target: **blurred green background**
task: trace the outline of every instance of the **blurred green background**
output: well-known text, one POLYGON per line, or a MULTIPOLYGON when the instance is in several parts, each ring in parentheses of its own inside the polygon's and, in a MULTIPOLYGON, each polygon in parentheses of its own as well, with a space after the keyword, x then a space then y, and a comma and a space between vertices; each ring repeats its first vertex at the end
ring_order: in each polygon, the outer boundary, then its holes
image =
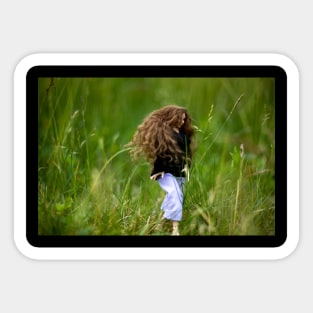
POLYGON ((268 78, 40 78, 38 96, 38 224, 39 235, 169 235, 168 229, 160 227, 160 206, 165 195, 156 182, 149 180, 150 166, 145 160, 132 162, 124 145, 130 141, 137 127, 150 112, 167 104, 175 104, 188 108, 196 130, 195 141, 196 149, 191 170, 191 179, 185 186, 185 201, 180 231, 182 235, 275 235, 275 229, 275 90, 274 79, 268 78))

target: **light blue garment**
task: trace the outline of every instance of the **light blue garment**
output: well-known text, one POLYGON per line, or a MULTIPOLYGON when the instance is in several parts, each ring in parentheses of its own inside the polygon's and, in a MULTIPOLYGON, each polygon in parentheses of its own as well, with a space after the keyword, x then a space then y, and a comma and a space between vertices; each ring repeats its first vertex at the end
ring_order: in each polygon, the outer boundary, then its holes
POLYGON ((182 217, 183 195, 183 186, 186 180, 182 177, 175 177, 169 173, 165 173, 163 178, 158 179, 159 184, 162 189, 167 193, 161 207, 164 212, 164 218, 175 221, 181 221, 182 217))

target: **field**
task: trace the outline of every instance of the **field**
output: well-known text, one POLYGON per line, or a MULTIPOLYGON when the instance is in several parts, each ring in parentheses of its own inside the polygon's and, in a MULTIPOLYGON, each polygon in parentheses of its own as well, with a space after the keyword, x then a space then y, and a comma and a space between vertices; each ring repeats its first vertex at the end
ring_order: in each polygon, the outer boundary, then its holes
POLYGON ((40 78, 39 82, 38 103, 38 235, 168 235, 168 229, 160 227, 160 206, 165 195, 156 182, 149 180, 150 166, 144 159, 132 163, 126 147, 138 125, 151 111, 168 104, 176 104, 187 108, 192 117, 196 132, 195 140, 196 148, 191 169, 190 181, 184 185, 185 200, 180 231, 181 235, 275 235, 275 99, 274 80, 270 78, 40 78))

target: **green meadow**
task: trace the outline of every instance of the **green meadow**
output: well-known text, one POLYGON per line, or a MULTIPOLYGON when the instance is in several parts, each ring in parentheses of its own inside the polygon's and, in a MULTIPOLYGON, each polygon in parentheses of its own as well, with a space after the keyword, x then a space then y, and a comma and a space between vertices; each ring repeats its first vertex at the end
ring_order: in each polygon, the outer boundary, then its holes
POLYGON ((38 101, 38 235, 167 235, 171 233, 164 227, 160 227, 160 206, 165 195, 156 181, 149 180, 150 166, 145 160, 131 161, 126 145, 130 140, 138 125, 151 111, 168 104, 176 104, 187 108, 192 117, 196 132, 194 140, 196 148, 191 168, 190 180, 185 185, 184 191, 185 199, 180 230, 181 235, 210 235, 214 236, 231 235, 275 235, 275 123, 274 80, 270 78, 40 78, 39 82, 38 101))

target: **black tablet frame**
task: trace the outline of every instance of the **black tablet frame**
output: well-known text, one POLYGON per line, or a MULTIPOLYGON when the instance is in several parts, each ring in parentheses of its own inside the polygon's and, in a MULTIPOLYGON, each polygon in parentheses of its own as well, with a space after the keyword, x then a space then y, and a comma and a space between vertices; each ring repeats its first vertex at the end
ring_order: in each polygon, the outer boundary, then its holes
POLYGON ((260 248, 269 247, 281 247, 287 239, 287 74, 280 66, 248 65, 241 66, 237 65, 214 66, 206 65, 201 66, 189 65, 162 66, 156 65, 116 65, 90 66, 78 65, 72 66, 62 65, 48 66, 42 65, 33 67, 28 72, 26 78, 26 237, 29 244, 35 247, 106 247, 127 248, 144 247, 155 248, 208 248, 212 247, 229 248, 254 247, 260 248), (270 77, 275 79, 275 159, 280 161, 275 164, 275 235, 271 236, 46 236, 38 235, 38 177, 36 173, 38 173, 38 105, 33 105, 38 103, 38 79, 42 77, 127 77, 205 77, 209 78, 216 77, 264 77, 270 77))

